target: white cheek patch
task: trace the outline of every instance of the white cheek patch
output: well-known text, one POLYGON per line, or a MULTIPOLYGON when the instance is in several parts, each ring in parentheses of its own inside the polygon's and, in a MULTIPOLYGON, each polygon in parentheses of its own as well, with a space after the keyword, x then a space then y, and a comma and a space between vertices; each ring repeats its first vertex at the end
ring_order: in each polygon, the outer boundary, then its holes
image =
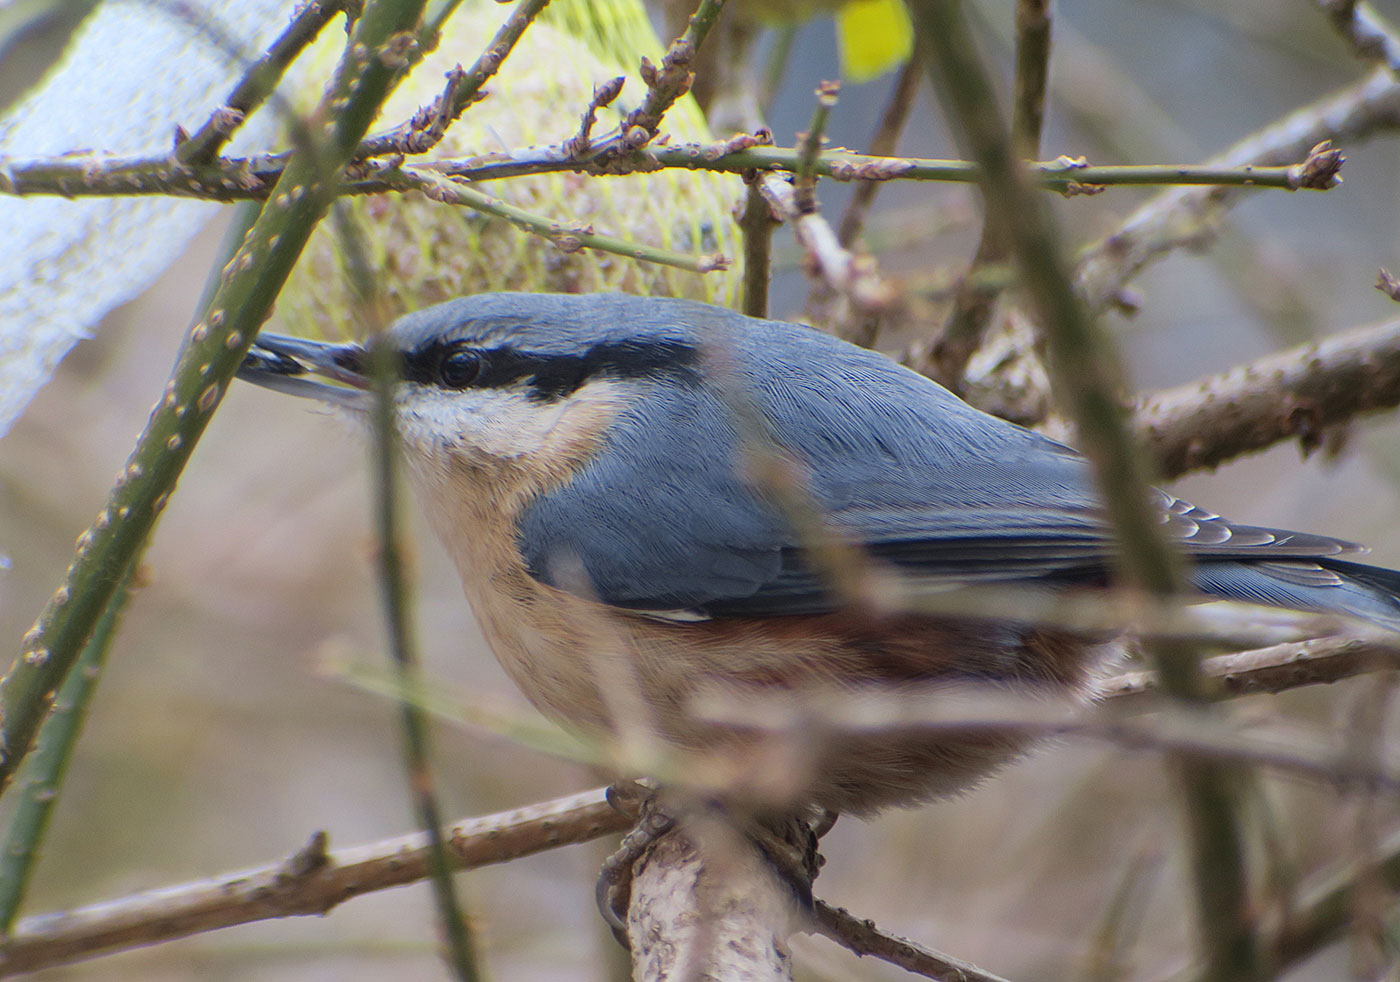
POLYGON ((571 395, 552 401, 531 400, 522 386, 454 391, 409 383, 404 386, 399 397, 399 426, 409 452, 424 455, 450 453, 481 465, 541 456, 552 459, 577 454, 583 445, 594 446, 625 403, 624 385, 615 380, 590 381, 571 395))

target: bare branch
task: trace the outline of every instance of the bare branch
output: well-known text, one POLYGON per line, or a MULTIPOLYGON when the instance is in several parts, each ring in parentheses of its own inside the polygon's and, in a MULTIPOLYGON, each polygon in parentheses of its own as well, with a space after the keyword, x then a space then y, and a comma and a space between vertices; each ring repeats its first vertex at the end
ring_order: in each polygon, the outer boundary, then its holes
MULTIPOLYGON (((1099 311, 1115 304, 1124 286, 1147 265, 1177 248, 1201 248, 1213 240, 1225 212, 1238 200, 1240 188, 1217 187, 1208 189, 1180 189, 1164 192, 1134 211, 1113 233, 1084 251, 1079 258, 1077 279, 1081 291, 1091 308, 1099 311)), ((1363 80, 1295 112, 1247 137, 1209 162, 1224 168, 1250 165, 1271 166, 1303 157, 1319 143, 1330 140, 1348 146, 1381 131, 1400 127, 1400 81, 1387 69, 1379 69, 1363 80)))
POLYGON ((739 218, 738 223, 743 235, 744 246, 743 287, 743 312, 749 316, 764 318, 768 316, 769 287, 772 275, 771 260, 772 233, 777 223, 772 208, 755 180, 746 182, 746 196, 744 209, 739 218))
POLYGON ((670 44, 659 68, 643 57, 640 73, 649 90, 643 105, 632 111, 622 125, 620 146, 623 152, 640 149, 656 135, 666 111, 689 90, 695 78, 689 66, 717 20, 726 0, 701 0, 684 33, 670 44))
MULTIPOLYGON (((69 912, 22 919, 8 943, 0 947, 0 972, 30 970, 258 920, 325 913, 346 899, 415 882, 427 876, 427 841, 420 832, 329 854, 318 837, 309 849, 282 863, 101 903, 69 912)), ((498 863, 626 830, 634 819, 610 807, 601 789, 534 805, 517 811, 464 820, 451 828, 446 843, 453 869, 466 869, 498 863)), ((1341 636, 1206 659, 1202 666, 1207 678, 1227 696, 1280 691, 1311 684, 1326 683, 1398 664, 1395 650, 1371 640, 1341 636)), ((907 956, 897 953, 902 941, 861 939, 866 923, 830 924, 819 908, 819 928, 857 950, 878 955, 888 946, 895 962, 918 972, 914 965, 957 964, 954 959, 912 947, 907 956)), ((1109 679, 1099 687, 1104 700, 1132 703, 1157 690, 1153 672, 1131 672, 1109 679)))
MULTIPOLYGON (((1286 644, 1209 658, 1202 661, 1203 674, 1224 698, 1266 693, 1277 693, 1308 685, 1327 684, 1369 672, 1400 666, 1400 654, 1395 647, 1379 643, 1375 640, 1344 635, 1286 644)), ((1133 671, 1109 678, 1099 685, 1100 697, 1107 700, 1130 702, 1157 689, 1155 672, 1133 671)))
POLYGON ((353 157, 357 160, 389 154, 419 154, 429 150, 440 142, 449 126, 474 102, 485 97, 483 87, 499 70, 524 32, 546 6, 550 0, 527 0, 518 4, 470 69, 451 71, 445 91, 432 105, 422 108, 408 121, 388 133, 369 137, 360 144, 353 157))
POLYGON ((841 245, 835 233, 818 211, 804 211, 793 186, 777 176, 767 175, 760 178, 759 188, 776 213, 792 225, 799 242, 812 262, 813 269, 828 289, 847 300, 853 309, 870 314, 879 313, 894 297, 893 292, 880 276, 872 257, 856 257, 841 245))
POLYGON ((299 8, 290 25, 272 44, 264 55, 249 68, 227 99, 192 137, 177 143, 175 156, 181 164, 205 164, 215 159, 223 146, 247 117, 272 95, 287 68, 318 35, 323 27, 346 6, 343 0, 309 0, 299 8))
MULTIPOLYGON (((282 153, 231 159, 188 168, 165 158, 61 157, 27 161, 0 158, 0 193, 21 196, 103 197, 159 194, 225 202, 265 198, 288 158, 282 153)), ((633 151, 625 158, 604 154, 617 136, 595 140, 591 155, 581 158, 569 154, 566 144, 505 151, 472 158, 420 161, 416 166, 473 182, 536 174, 574 172, 616 176, 671 167, 737 173, 752 171, 795 173, 801 156, 797 148, 770 147, 763 136, 744 136, 711 144, 654 145, 633 151)), ((1064 159, 1029 164, 1031 181, 1041 188, 1068 194, 1112 186, 1187 185, 1300 190, 1301 166, 1131 165, 1092 166, 1085 161, 1064 159)), ((877 156, 827 150, 812 164, 815 175, 841 181, 909 180, 972 183, 978 179, 977 167, 968 161, 877 156)), ((398 190, 389 167, 360 174, 336 190, 342 194, 372 194, 398 190)))
POLYGON ((1153 394, 1142 401, 1134 414, 1133 425, 1156 458, 1161 472, 1168 478, 1216 465, 1243 454, 1262 449, 1282 440, 1297 437, 1305 453, 1318 447, 1327 429, 1349 421, 1355 414, 1400 406, 1400 325, 1399 321, 1375 327, 1358 329, 1272 355, 1199 382, 1153 394))
MULTIPOLYGON (((269 918, 324 914, 343 901, 377 890, 417 882, 428 875, 429 847, 425 834, 417 833, 328 854, 324 834, 317 834, 306 849, 283 862, 217 878, 175 886, 61 913, 22 919, 0 949, 0 973, 8 974, 76 961, 106 953, 269 918)), ((634 819, 609 805, 601 788, 512 811, 459 822, 450 829, 445 843, 453 869, 466 869, 500 863, 564 845, 585 842, 627 828, 634 819)))
POLYGON ((698 255, 684 254, 645 244, 596 233, 591 226, 572 226, 564 225, 492 196, 466 183, 442 177, 431 171, 406 167, 398 171, 396 178, 416 187, 431 199, 445 204, 465 206, 506 220, 522 230, 547 238, 565 252, 592 249, 702 274, 727 269, 731 262, 723 254, 698 255))
POLYGON ((199 323, 191 331, 167 385, 96 521, 76 541, 77 556, 23 643, 23 652, 0 682, 0 787, 7 784, 29 750, 57 691, 164 508, 184 466, 260 328, 310 234, 333 200, 327 192, 327 169, 337 170, 360 140, 393 85, 404 48, 414 40, 409 29, 419 21, 424 0, 373 0, 357 23, 355 38, 338 75, 340 87, 325 98, 328 116, 325 145, 300 149, 280 178, 272 207, 264 208, 232 260, 199 323))
MULTIPOLYGON (((1009 135, 1001 121, 987 73, 956 0, 911 0, 910 5, 933 81, 963 143, 984 170, 980 181, 988 223, 1016 260, 1031 309, 1047 339, 1056 388, 1070 412, 1094 474, 1120 550, 1119 565, 1127 581, 1160 598, 1176 595, 1184 581, 1181 564, 1148 505, 1149 468, 1116 403, 1115 380, 1121 377, 1115 351, 1077 295, 1048 214, 1017 167, 1009 135)), ((1183 793, 1195 892, 1197 925, 1213 980, 1253 978, 1260 974, 1255 926, 1248 900, 1244 840, 1234 794, 1240 780, 1218 762, 1180 751, 1167 759, 1183 793)), ((1185 703, 1201 703, 1204 693, 1196 652, 1188 645, 1158 642, 1146 646, 1161 677, 1164 691, 1185 703)))
POLYGON ((883 931, 872 921, 858 918, 844 910, 821 900, 816 900, 814 906, 815 927, 818 932, 859 955, 876 957, 918 975, 932 979, 953 982, 1007 982, 971 964, 925 947, 915 942, 883 931))
POLYGON ((657 840, 636 863, 628 912, 628 932, 632 942, 634 978, 641 980, 751 980, 755 982, 792 982, 792 966, 786 938, 801 925, 795 890, 781 879, 774 864, 728 821, 701 813, 692 813, 657 840))

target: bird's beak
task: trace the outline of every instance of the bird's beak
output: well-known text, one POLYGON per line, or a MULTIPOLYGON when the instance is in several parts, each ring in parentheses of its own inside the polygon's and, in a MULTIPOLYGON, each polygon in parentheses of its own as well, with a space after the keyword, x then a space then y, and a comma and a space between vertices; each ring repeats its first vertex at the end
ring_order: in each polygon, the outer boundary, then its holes
POLYGON ((357 411, 369 409, 371 380, 367 375, 367 353, 361 345, 353 343, 336 344, 261 332, 236 374, 243 380, 284 393, 317 399, 357 411))

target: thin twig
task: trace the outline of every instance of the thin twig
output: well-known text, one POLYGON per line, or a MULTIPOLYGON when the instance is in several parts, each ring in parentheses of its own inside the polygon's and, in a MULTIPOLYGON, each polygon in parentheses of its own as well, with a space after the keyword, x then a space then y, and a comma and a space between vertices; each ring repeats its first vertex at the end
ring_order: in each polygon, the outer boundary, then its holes
POLYGON ((816 102, 808 131, 798 134, 798 160, 793 183, 797 199, 798 208, 804 213, 814 213, 820 210, 816 192, 818 177, 814 166, 820 156, 825 139, 824 133, 831 111, 835 106, 839 95, 840 81, 822 81, 815 92, 816 102))
POLYGON ((1284 351, 1198 382, 1152 394, 1139 403, 1131 423, 1154 456, 1164 477, 1173 478, 1296 437, 1305 453, 1320 446, 1328 430, 1361 413, 1400 406, 1400 321, 1357 329, 1284 351))
POLYGON ((640 149, 656 135, 664 115, 672 105, 689 91, 694 79, 689 67, 697 52, 717 20, 726 0, 701 0, 684 33, 670 44, 659 68, 643 57, 640 73, 649 90, 641 106, 629 113, 620 129, 620 149, 625 152, 640 149))
MULTIPOLYGON (((1267 693, 1274 694, 1309 685, 1331 683, 1374 671, 1400 667, 1400 656, 1395 647, 1378 643, 1374 640, 1347 636, 1336 636, 1279 645, 1204 659, 1201 666, 1210 688, 1225 698, 1267 693)), ((1109 678, 1095 688, 1101 699, 1128 705, 1141 697, 1158 691, 1156 672, 1132 671, 1109 678)))
MULTIPOLYGON (((984 222, 981 238, 946 319, 928 347, 927 356, 917 367, 962 395, 966 393, 963 383, 969 361, 981 345, 1002 291, 982 287, 979 274, 985 267, 1003 265, 1010 257, 1010 245, 993 222, 984 222)), ((1025 160, 1039 157, 1050 58, 1051 18, 1048 0, 1017 0, 1016 77, 1010 136, 1014 153, 1025 160)))
MULTIPOLYGON (((957 0, 914 0, 911 6, 933 79, 963 141, 983 169, 983 196, 989 221, 998 227, 1020 269, 1030 302, 1050 343, 1051 364, 1059 387, 1078 429, 1080 443, 1093 466, 1120 546, 1122 568, 1128 579, 1158 597, 1176 596, 1184 580, 1179 561, 1165 538, 1149 498, 1149 470, 1140 447, 1130 437, 1118 399, 1119 369, 1111 347, 1082 309, 1042 202, 1030 193, 996 106, 992 88, 957 0)), ((1242 982, 1259 976, 1259 962, 1244 865, 1243 837, 1233 797, 1234 778, 1216 762, 1180 754, 1172 759, 1183 788, 1191 839, 1199 928, 1214 979, 1242 982)), ((1166 691, 1185 701, 1200 701, 1205 692, 1195 653, 1190 646, 1158 642, 1149 646, 1166 691)))
MULTIPOLYGON (((423 833, 415 833, 327 855, 323 842, 296 860, 93 905, 64 913, 22 919, 7 947, 0 944, 0 972, 30 970, 233 925, 280 917, 325 913, 342 901, 374 891, 420 881, 428 875, 428 844, 423 833)), ((601 788, 508 813, 461 821, 452 827, 447 838, 450 863, 459 870, 501 862, 625 830, 633 819, 609 806, 601 788)), ((1299 686, 1329 682, 1397 664, 1394 649, 1351 638, 1331 638, 1208 659, 1202 665, 1208 677, 1227 696, 1283 691, 1299 686)), ((1127 706, 1156 689, 1152 673, 1130 672, 1108 680, 1099 687, 1104 701, 1127 706)), ((1383 850, 1394 876, 1400 877, 1399 838, 1383 850)))
MULTIPOLYGON (((105 197, 159 194, 224 202, 264 198, 283 172, 285 154, 223 160, 199 167, 176 166, 166 157, 115 158, 64 157, 25 161, 0 158, 0 193, 20 196, 105 197)), ((417 162, 418 167, 473 182, 536 174, 574 172, 616 175, 653 171, 669 167, 737 173, 754 170, 779 173, 796 171, 800 154, 797 148, 757 146, 763 140, 750 138, 744 149, 732 149, 736 141, 644 147, 625 158, 600 158, 599 148, 609 146, 599 137, 592 156, 580 160, 567 154, 563 145, 501 152, 482 157, 417 162)), ((1030 180, 1043 189, 1068 194, 1109 187, 1179 185, 1229 188, 1324 189, 1336 184, 1302 183, 1310 173, 1299 164, 1273 166, 1161 165, 1092 166, 1077 159, 1029 163, 1030 180)), ((909 180, 972 183, 979 179, 976 164, 966 161, 874 156, 827 150, 814 162, 815 175, 841 181, 909 180)), ((339 194, 373 194, 397 189, 387 168, 377 175, 358 179, 338 189, 339 194)))
POLYGON ((23 653, 0 683, 0 787, 8 783, 27 752, 63 678, 67 675, 168 500, 182 470, 315 225, 330 203, 325 171, 347 161, 397 78, 397 59, 420 19, 423 0, 372 0, 357 23, 355 42, 346 51, 353 64, 341 66, 336 90, 327 97, 331 110, 325 145, 300 149, 283 173, 266 207, 226 271, 226 278, 189 337, 166 388, 106 504, 91 527, 78 536, 76 556, 63 581, 23 641, 23 653))
POLYGON ((362 142, 353 157, 357 160, 392 154, 419 154, 430 150, 440 142, 449 126, 474 102, 484 97, 483 87, 500 69, 525 31, 550 0, 521 0, 471 67, 464 71, 459 68, 450 74, 448 84, 442 95, 432 104, 419 110, 410 120, 387 133, 370 137, 362 142))
POLYGON ((631 242, 594 232, 591 227, 566 226, 491 196, 467 184, 441 177, 433 172, 405 167, 400 173, 407 182, 415 186, 431 199, 445 204, 460 205, 507 220, 519 228, 548 239, 565 252, 593 249, 701 274, 727 269, 730 263, 726 257, 719 253, 698 256, 679 253, 642 243, 631 242))
MULTIPOLYGON (((448 968, 460 982, 475 982, 482 978, 478 949, 452 880, 431 758, 429 724, 424 710, 411 694, 419 685, 418 659, 411 621, 408 577, 399 527, 400 476, 395 391, 399 373, 398 355, 387 345, 370 345, 369 372, 373 387, 371 464, 377 575, 398 695, 408 796, 419 827, 428 838, 428 872, 444 944, 443 955, 448 968)), ((390 320, 386 298, 367 256, 363 234, 346 202, 338 202, 333 214, 339 249, 346 266, 346 279, 353 302, 350 315, 357 323, 357 336, 376 337, 386 329, 390 320)))
MULTIPOLYGON (((897 153, 899 141, 915 102, 919 81, 923 76, 923 68, 916 53, 902 66, 880 120, 870 141, 869 152, 872 156, 891 157, 897 153)), ((838 240, 843 247, 850 248, 856 243, 880 188, 882 182, 862 181, 857 183, 838 227, 838 240)))
POLYGON ((858 918, 844 910, 819 899, 814 902, 813 918, 818 932, 859 955, 875 957, 915 974, 932 979, 950 982, 1007 982, 1001 978, 968 963, 882 930, 871 920, 858 918))
MULTIPOLYGON (((0 973, 9 974, 73 962, 107 952, 184 937, 210 930, 272 918, 325 914, 343 901, 382 889, 418 882, 427 876, 430 848, 423 832, 329 853, 324 833, 316 833, 308 847, 286 861, 212 879, 174 886, 65 912, 21 919, 10 939, 0 943, 0 973)), ((457 822, 447 831, 448 858, 454 870, 470 869, 508 861, 569 844, 582 843, 627 829, 635 818, 610 806, 601 788, 515 810, 457 822)))
POLYGON ((768 302, 769 286, 772 274, 771 263, 772 234, 776 224, 771 206, 760 190, 756 179, 746 182, 745 206, 738 223, 743 236, 744 248, 743 287, 743 312, 751 317, 766 318, 768 314, 768 302))
POLYGON ((868 314, 878 314, 893 298, 893 292, 880 276, 872 257, 856 257, 841 246, 835 233, 819 212, 804 212, 797 193, 791 184, 777 176, 766 175, 759 177, 759 188, 776 213, 791 225, 815 272, 829 289, 849 302, 853 309, 868 314))
POLYGON ((564 144, 565 151, 571 156, 580 157, 587 155, 591 144, 592 130, 595 124, 598 110, 607 106, 616 100, 621 93, 626 80, 626 76, 617 76, 605 82, 594 86, 593 94, 587 107, 580 120, 580 128, 573 138, 564 144))
POLYGON ((177 143, 175 156, 180 164, 205 164, 215 159, 223 146, 248 116, 273 94, 286 69, 315 38, 329 21, 344 9, 345 0, 309 0, 298 9, 290 25, 272 44, 261 58, 248 69, 225 101, 192 137, 177 143))
MULTIPOLYGON (((1124 286, 1149 264, 1181 247, 1199 249, 1212 241, 1226 211, 1239 199, 1239 189, 1222 186, 1206 189, 1174 189, 1158 195, 1133 212, 1117 229, 1082 253, 1078 261, 1077 281, 1090 308, 1096 311, 1115 305, 1124 286)), ((1400 128, 1400 81, 1389 69, 1378 69, 1365 79, 1298 110, 1243 139, 1209 163, 1225 169, 1246 165, 1266 166, 1299 158, 1326 140, 1349 146, 1384 130, 1400 128)))

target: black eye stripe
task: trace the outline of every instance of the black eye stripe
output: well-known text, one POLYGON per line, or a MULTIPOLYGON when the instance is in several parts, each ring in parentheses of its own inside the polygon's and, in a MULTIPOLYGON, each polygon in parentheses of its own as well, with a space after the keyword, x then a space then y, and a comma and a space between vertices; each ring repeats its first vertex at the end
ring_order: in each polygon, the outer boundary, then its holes
POLYGON ((594 345, 581 355, 561 355, 517 350, 509 347, 477 348, 464 341, 450 342, 435 341, 403 354, 403 377, 411 382, 448 389, 501 388, 520 383, 527 384, 529 398, 548 402, 571 394, 592 378, 635 378, 671 374, 695 380, 694 366, 700 356, 697 347, 667 339, 646 339, 594 345))

